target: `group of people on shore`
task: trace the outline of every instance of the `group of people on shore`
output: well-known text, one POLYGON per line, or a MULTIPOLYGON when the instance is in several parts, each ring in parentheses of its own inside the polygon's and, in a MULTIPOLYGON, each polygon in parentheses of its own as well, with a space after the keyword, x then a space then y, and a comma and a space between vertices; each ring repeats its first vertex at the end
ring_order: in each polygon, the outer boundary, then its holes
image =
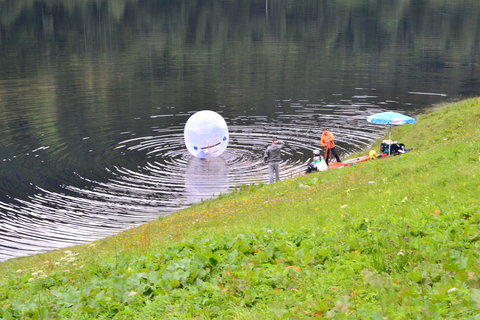
MULTIPOLYGON (((341 161, 336 150, 335 140, 335 136, 325 128, 322 131, 322 135, 320 139, 320 144, 325 150, 325 159, 320 154, 320 150, 314 150, 312 162, 307 166, 306 173, 308 173, 315 171, 323 171, 328 169, 329 158, 333 155, 338 163, 341 161)), ((280 174, 279 170, 281 158, 281 149, 285 146, 285 142, 274 137, 271 144, 266 148, 264 155, 264 162, 268 163, 269 179, 269 183, 280 180, 280 174)))

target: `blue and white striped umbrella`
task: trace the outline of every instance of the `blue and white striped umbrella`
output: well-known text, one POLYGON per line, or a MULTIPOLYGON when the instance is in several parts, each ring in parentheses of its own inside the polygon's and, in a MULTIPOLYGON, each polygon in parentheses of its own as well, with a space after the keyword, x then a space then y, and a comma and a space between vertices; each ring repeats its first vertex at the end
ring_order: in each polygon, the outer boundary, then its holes
POLYGON ((417 121, 413 118, 399 113, 388 111, 389 112, 385 112, 377 113, 373 115, 367 117, 367 121, 376 124, 387 124, 394 125, 413 124, 417 121))

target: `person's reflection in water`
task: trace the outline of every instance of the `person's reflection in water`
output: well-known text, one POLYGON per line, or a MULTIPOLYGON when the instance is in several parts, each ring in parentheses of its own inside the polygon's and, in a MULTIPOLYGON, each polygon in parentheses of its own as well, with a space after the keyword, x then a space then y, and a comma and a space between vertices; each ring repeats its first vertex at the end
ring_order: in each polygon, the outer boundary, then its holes
POLYGON ((188 200, 192 202, 196 202, 217 196, 222 193, 225 193, 229 191, 229 184, 228 169, 226 161, 220 157, 215 158, 203 159, 192 157, 187 167, 185 174, 185 195, 188 200))

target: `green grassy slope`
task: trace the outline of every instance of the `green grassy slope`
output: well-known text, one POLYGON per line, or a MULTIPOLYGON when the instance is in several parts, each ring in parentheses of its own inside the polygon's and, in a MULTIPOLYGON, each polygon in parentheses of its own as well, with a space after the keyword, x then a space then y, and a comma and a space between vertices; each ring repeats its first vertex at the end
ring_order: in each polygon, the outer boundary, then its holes
POLYGON ((0 264, 0 319, 192 319, 309 319, 480 319, 480 125, 480 98, 475 98, 449 105, 419 117, 417 124, 395 128, 394 137, 415 150, 404 155, 371 161, 355 166, 302 176, 271 185, 248 186, 133 230, 95 243, 32 257, 11 260, 0 264))

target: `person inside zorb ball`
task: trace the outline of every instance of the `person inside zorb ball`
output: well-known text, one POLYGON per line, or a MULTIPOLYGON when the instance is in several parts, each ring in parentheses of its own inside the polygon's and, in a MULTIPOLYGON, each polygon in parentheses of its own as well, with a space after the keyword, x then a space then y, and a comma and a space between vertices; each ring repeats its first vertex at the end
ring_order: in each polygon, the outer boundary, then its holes
POLYGON ((205 110, 197 112, 190 117, 185 124, 184 133, 185 144, 189 152, 194 156, 198 158, 209 158, 216 157, 222 154, 227 147, 229 139, 229 134, 227 125, 223 117, 214 111, 205 110))

